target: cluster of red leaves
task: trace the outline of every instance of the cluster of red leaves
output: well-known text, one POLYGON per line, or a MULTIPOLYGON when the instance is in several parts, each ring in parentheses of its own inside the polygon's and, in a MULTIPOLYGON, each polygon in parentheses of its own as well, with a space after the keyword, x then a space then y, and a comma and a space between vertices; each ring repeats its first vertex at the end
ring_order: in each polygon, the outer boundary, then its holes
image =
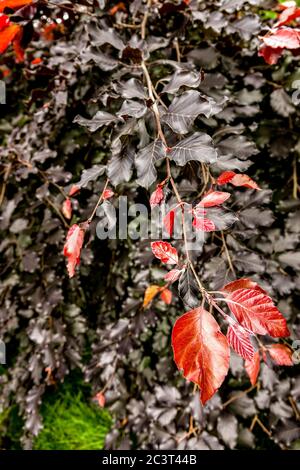
POLYGON ((13 9, 17 9, 26 5, 31 4, 33 0, 0 0, 0 54, 3 54, 11 43, 13 46, 16 58, 16 62, 24 62, 24 51, 21 45, 21 41, 23 32, 23 28, 19 25, 11 22, 9 17, 5 14, 1 14, 6 8, 13 9))
MULTIPOLYGON (((214 317, 201 306, 182 315, 175 323, 172 334, 172 342, 175 362, 178 368, 183 370, 184 377, 198 385, 200 389, 200 397, 203 404, 212 397, 222 384, 229 368, 230 346, 245 360, 245 367, 253 384, 255 384, 259 372, 260 360, 259 350, 255 351, 250 339, 257 334, 275 337, 284 337, 289 335, 286 321, 269 296, 255 283, 248 279, 241 279, 231 283, 223 288, 224 299, 235 318, 228 317, 230 326, 227 331, 227 337, 222 333, 218 324, 214 317)), ((275 344, 263 348, 263 357, 267 363, 266 355, 269 354, 271 359, 278 365, 292 365, 292 352, 286 345, 275 344)))
POLYGON ((283 11, 279 14, 277 22, 272 30, 262 37, 263 45, 259 51, 259 55, 263 57, 266 62, 271 65, 276 64, 282 55, 284 50, 290 50, 294 55, 298 55, 300 52, 300 29, 287 27, 285 25, 289 24, 297 18, 300 17, 300 9, 295 2, 286 2, 286 4, 281 4, 280 7, 283 11))

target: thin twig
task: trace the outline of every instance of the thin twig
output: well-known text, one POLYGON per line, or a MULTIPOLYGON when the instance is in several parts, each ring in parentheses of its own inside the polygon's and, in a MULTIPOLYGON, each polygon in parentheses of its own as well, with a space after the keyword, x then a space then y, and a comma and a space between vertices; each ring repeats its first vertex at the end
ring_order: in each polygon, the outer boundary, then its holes
POLYGON ((224 233, 225 232, 221 231, 221 236, 223 244, 223 245, 227 259, 230 269, 235 277, 236 277, 236 273, 232 262, 231 258, 226 242, 225 238, 224 233))
POLYGON ((89 224, 91 223, 94 217, 99 206, 102 202, 104 197, 104 194, 106 190, 109 183, 109 179, 107 178, 102 192, 98 200, 96 205, 93 210, 90 216, 87 220, 86 222, 89 224))

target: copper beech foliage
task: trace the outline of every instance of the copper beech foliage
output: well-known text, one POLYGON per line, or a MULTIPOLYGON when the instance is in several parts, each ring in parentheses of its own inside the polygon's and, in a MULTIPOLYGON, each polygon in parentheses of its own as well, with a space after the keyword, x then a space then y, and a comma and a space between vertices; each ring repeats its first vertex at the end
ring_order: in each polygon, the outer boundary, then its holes
MULTIPOLYGON (((277 376, 271 366, 293 366, 290 333, 282 310, 291 323, 296 317, 292 304, 299 290, 298 223, 295 215, 298 205, 297 163, 299 113, 285 91, 291 70, 295 72, 300 47, 299 8, 294 4, 275 5, 276 20, 262 20, 264 5, 260 0, 223 2, 141 0, 118 2, 87 0, 61 2, 0 0, 0 30, 1 78, 7 78, 11 96, 20 88, 11 110, 13 126, 4 126, 6 163, 0 197, 8 204, 0 223, 6 231, 3 247, 4 267, 4 299, 6 311, 0 333, 22 344, 5 386, 5 404, 15 393, 31 437, 40 431, 39 406, 51 374, 58 385, 73 367, 81 368, 100 407, 107 406, 116 415, 115 426, 107 440, 108 448, 128 448, 131 440, 146 448, 218 448, 218 437, 230 448, 236 448, 238 431, 228 438, 227 423, 248 436, 258 413, 277 415, 279 407, 283 421, 297 414, 281 397, 298 393, 292 370, 277 373, 280 378, 286 374, 290 383, 279 390, 274 387, 277 376), (168 238, 143 241, 95 239, 96 210, 101 206, 111 227, 115 225, 109 214, 119 195, 126 195, 131 203, 144 202, 154 211, 165 204, 169 207, 162 222, 168 238), (186 232, 186 215, 204 243, 190 253, 186 232), (183 233, 182 241, 173 236, 178 219, 183 233), (249 395, 246 372, 258 395, 249 395), (260 153, 252 171, 250 158, 260 153), (15 252, 21 268, 10 262, 15 252), (30 194, 37 201, 33 208, 28 202, 30 194), (15 284, 19 290, 20 302, 15 300, 15 284), (239 371, 228 363, 239 361, 239 371), (182 375, 196 387, 187 387, 182 375), (273 400, 272 411, 265 397, 273 400), (26 203, 26 221, 21 213, 26 203), (198 396, 203 404, 212 399, 202 410, 198 396), (238 393, 245 384, 242 400, 238 393), (86 345, 92 356, 86 359, 86 345)), ((284 434, 278 429, 278 441, 288 446, 296 437, 284 434)), ((270 435, 278 424, 270 418, 270 435)))
MULTIPOLYGON (((208 234, 222 229, 210 214, 211 207, 222 220, 226 210, 221 207, 231 197, 231 193, 218 188, 225 186, 240 187, 260 191, 258 184, 246 174, 228 170, 212 177, 208 167, 217 161, 217 154, 210 136, 202 132, 191 132, 194 121, 200 113, 208 118, 218 113, 224 104, 196 91, 197 81, 201 84, 201 76, 196 75, 190 83, 191 78, 180 79, 174 75, 173 82, 176 92, 183 85, 191 88, 174 97, 168 109, 160 97, 155 97, 155 90, 143 54, 136 56, 133 49, 127 51, 132 61, 141 65, 142 82, 133 77, 127 83, 124 94, 125 100, 116 116, 106 110, 98 111, 91 121, 77 115, 74 121, 94 132, 98 128, 122 119, 132 116, 143 117, 150 110, 149 118, 155 118, 153 141, 136 150, 135 162, 138 176, 137 182, 147 189, 156 184, 149 200, 151 208, 162 205, 172 192, 176 203, 162 220, 168 234, 172 237, 176 214, 181 211, 183 235, 181 254, 170 242, 159 240, 151 243, 152 255, 166 265, 176 265, 165 277, 166 286, 151 285, 146 289, 142 308, 147 308, 158 295, 163 302, 171 304, 172 294, 167 286, 179 280, 179 293, 186 303, 196 305, 176 321, 172 334, 174 360, 186 379, 193 382, 199 387, 201 403, 205 404, 221 386, 228 372, 231 348, 245 360, 245 368, 252 384, 256 383, 261 355, 267 363, 267 356, 278 365, 291 365, 291 351, 286 345, 278 344, 264 347, 258 336, 265 335, 275 338, 286 337, 290 335, 285 319, 266 292, 256 283, 249 278, 238 279, 223 287, 220 292, 221 298, 210 292, 204 287, 195 270, 188 251, 185 222, 186 203, 181 197, 172 174, 171 163, 181 166, 193 161, 201 162, 210 176, 202 188, 200 200, 191 201, 193 206, 191 210, 194 229, 208 234), (157 182, 155 162, 159 160, 166 160, 166 179, 157 182), (227 323, 227 332, 222 333, 218 317, 227 323), (136 94, 140 102, 131 100, 136 94), (147 107, 141 102, 147 99, 147 107), (192 289, 194 300, 190 300, 192 289), (179 141, 177 136, 185 137, 179 141), (172 139, 172 145, 167 143, 172 139)), ((298 49, 300 45, 299 30, 283 26, 299 16, 297 8, 284 7, 274 28, 262 40, 264 44, 259 53, 269 63, 275 63, 285 49, 298 49)), ((87 221, 80 225, 74 224, 68 232, 64 250, 69 276, 73 277, 78 266, 85 233, 94 215, 96 210, 87 221)), ((107 175, 115 185, 119 182, 113 156, 107 175)), ((110 37, 113 47, 124 52, 122 41, 115 33, 110 37)), ((62 209, 66 218, 71 219, 71 200, 67 197, 62 209)), ((114 194, 106 185, 96 207, 114 194)), ((85 176, 82 181, 72 186, 68 196, 74 196, 85 183, 85 176)), ((172 92, 172 79, 166 91, 172 92)), ((103 44, 108 39, 103 37, 103 44)))

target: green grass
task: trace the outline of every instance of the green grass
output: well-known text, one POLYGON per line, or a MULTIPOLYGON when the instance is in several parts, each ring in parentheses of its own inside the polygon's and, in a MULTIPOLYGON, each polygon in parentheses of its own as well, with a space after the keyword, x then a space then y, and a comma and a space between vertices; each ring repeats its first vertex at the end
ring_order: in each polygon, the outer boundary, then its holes
POLYGON ((73 393, 70 386, 64 386, 60 392, 44 402, 42 409, 43 423, 44 427, 36 439, 34 445, 34 449, 39 450, 97 450, 103 448, 105 437, 111 426, 112 420, 110 415, 107 410, 101 409, 96 405, 87 401, 81 391, 73 393))

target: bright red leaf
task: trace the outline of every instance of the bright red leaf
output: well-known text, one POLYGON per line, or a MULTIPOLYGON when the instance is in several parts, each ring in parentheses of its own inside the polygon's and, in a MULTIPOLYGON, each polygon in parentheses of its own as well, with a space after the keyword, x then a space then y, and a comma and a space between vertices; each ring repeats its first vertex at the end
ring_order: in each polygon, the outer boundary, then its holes
POLYGON ((170 271, 164 276, 164 278, 167 282, 172 283, 179 279, 180 275, 182 274, 183 270, 178 269, 174 269, 170 271))
POLYGON ((212 397, 219 388, 228 372, 230 351, 226 337, 221 332, 218 324, 212 315, 201 307, 199 307, 184 314, 177 320, 173 328, 172 335, 172 343, 175 363, 179 369, 183 370, 183 374, 185 378, 197 384, 200 389, 200 399, 203 404, 212 397))
POLYGON ((259 50, 258 55, 264 58, 265 62, 269 64, 269 65, 273 65, 277 64, 278 61, 280 57, 281 57, 284 50, 283 48, 273 48, 268 46, 264 46, 259 50))
POLYGON ((75 195, 79 190, 80 192, 80 187, 76 185, 72 185, 69 191, 69 196, 71 196, 75 195))
POLYGON ((152 194, 150 198, 150 204, 151 208, 156 207, 154 206, 160 205, 164 198, 164 193, 163 189, 161 185, 157 185, 156 189, 152 194))
POLYGON ((231 195, 230 193, 218 191, 211 191, 204 196, 197 206, 203 207, 208 208, 206 207, 211 207, 223 204, 231 195))
POLYGON ((67 235, 66 242, 64 246, 63 254, 67 259, 67 267, 70 278, 74 276, 75 272, 75 268, 80 262, 80 254, 84 239, 85 230, 75 223, 69 230, 67 235))
POLYGON ((72 203, 70 199, 68 197, 63 203, 62 208, 62 212, 66 219, 71 219, 72 215, 72 203))
POLYGON ((172 293, 169 289, 166 288, 161 292, 160 296, 162 301, 168 305, 171 304, 172 300, 172 293))
POLYGON ((278 27, 289 23, 300 16, 300 8, 294 5, 294 6, 289 7, 284 9, 280 14, 278 20, 278 22, 273 26, 278 27))
POLYGON ((274 304, 271 298, 264 293, 256 289, 247 289, 241 288, 230 293, 226 298, 226 300, 230 309, 238 321, 243 326, 254 333, 265 335, 267 334, 274 337, 280 337, 289 336, 289 331, 285 319, 274 304))
POLYGON ((267 347, 268 353, 269 353, 271 358, 277 365, 286 366, 290 366, 294 365, 292 358, 293 352, 289 347, 283 344, 274 344, 267 347))
POLYGON ((227 339, 229 344, 235 351, 239 355, 246 360, 252 360, 254 354, 254 350, 253 346, 251 342, 250 335, 246 330, 236 323, 229 326, 227 333, 227 339))
POLYGON ((297 49, 300 47, 300 30, 295 28, 282 27, 278 29, 267 34, 262 39, 265 45, 274 48, 297 49))
POLYGON ((174 228, 175 216, 175 210, 170 210, 164 218, 163 221, 163 223, 166 229, 170 236, 172 236, 174 228))
POLYGON ((252 360, 246 360, 245 363, 245 368, 248 375, 250 379, 250 381, 253 386, 256 384, 258 375, 260 370, 260 358, 259 351, 256 351, 253 356, 252 360))
POLYGON ((235 172, 231 171, 224 171, 217 179, 217 184, 219 185, 223 185, 229 183, 233 178, 236 174, 235 172))
POLYGON ((195 230, 200 230, 206 232, 210 232, 215 230, 216 228, 216 227, 213 221, 207 218, 199 217, 194 217, 193 222, 193 226, 197 229, 195 230))
POLYGON ((155 257, 159 259, 164 263, 169 264, 178 264, 178 254, 176 248, 173 247, 170 243, 161 241, 155 241, 157 242, 152 242, 151 245, 152 251, 155 257))
POLYGON ((222 290, 229 293, 234 292, 234 291, 242 288, 245 289, 254 289, 259 291, 267 295, 266 291, 265 291, 254 281, 248 278, 242 278, 237 280, 236 280, 229 283, 224 286, 222 290))
POLYGON ((8 16, 4 14, 0 14, 0 32, 4 29, 10 24, 10 20, 8 16))
POLYGON ((103 200, 109 199, 110 198, 114 196, 114 192, 110 189, 106 189, 103 193, 103 200))

